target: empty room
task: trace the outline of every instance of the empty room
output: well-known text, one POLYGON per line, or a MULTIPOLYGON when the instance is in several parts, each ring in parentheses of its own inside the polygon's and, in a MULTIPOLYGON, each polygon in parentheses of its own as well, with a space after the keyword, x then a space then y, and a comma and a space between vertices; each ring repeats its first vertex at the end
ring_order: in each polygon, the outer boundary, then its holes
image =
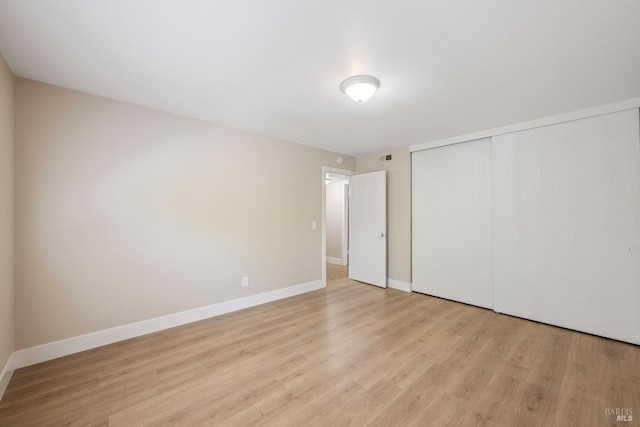
POLYGON ((0 0, 0 427, 43 426, 640 426, 640 3, 636 0, 528 1, 401 0, 394 2, 351 1, 0 0))

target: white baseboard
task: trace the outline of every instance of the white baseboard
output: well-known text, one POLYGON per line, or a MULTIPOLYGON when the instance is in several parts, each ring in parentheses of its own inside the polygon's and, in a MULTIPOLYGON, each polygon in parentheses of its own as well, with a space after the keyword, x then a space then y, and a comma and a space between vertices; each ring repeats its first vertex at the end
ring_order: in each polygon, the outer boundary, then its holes
POLYGON ((334 264, 339 265, 344 265, 342 259, 338 258, 326 257, 326 263, 334 264))
POLYGON ((0 400, 1 400, 13 374, 13 369, 10 369, 14 355, 13 352, 5 364, 5 365, 0 373, 0 400))
POLYGON ((390 288, 407 292, 411 292, 411 284, 406 282, 400 281, 393 279, 389 279, 388 277, 387 282, 387 286, 390 288))
POLYGON ((170 328, 236 311, 323 288, 321 280, 315 281, 228 301, 130 324, 58 341, 14 352, 12 357, 5 368, 12 371, 24 367, 109 344, 170 328))

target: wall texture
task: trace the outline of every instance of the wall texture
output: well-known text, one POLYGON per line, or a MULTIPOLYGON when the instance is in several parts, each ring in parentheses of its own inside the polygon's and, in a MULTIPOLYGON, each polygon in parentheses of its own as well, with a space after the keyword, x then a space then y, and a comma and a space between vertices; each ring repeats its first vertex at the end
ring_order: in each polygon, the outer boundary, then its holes
POLYGON ((387 223, 388 245, 388 278, 411 284, 411 159, 409 149, 404 148, 357 158, 356 163, 356 169, 358 173, 362 173, 383 170, 387 170, 387 223), (393 159, 386 162, 380 161, 380 157, 387 154, 391 154, 393 159))
POLYGON ((3 59, 0 55, 0 371, 2 370, 14 349, 14 233, 13 229, 14 205, 14 77, 3 59))
MULTIPOLYGON (((17 350, 121 325, 321 279, 321 229, 312 230, 311 222, 321 222, 322 165, 334 165, 337 154, 31 81, 16 78, 16 323, 15 342, 17 350), (241 276, 250 276, 250 286, 241 288, 241 276)), ((355 159, 345 156, 345 168, 355 169, 355 159)))

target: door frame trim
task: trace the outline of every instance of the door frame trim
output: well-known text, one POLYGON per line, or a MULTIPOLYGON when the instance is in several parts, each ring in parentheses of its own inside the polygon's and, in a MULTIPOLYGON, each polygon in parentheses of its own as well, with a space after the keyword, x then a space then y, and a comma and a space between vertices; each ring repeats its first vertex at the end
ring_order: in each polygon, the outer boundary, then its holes
POLYGON ((334 173, 349 176, 357 175, 357 172, 349 170, 336 168, 327 166, 322 166, 321 182, 322 190, 322 206, 321 229, 321 282, 323 286, 326 286, 326 188, 325 181, 327 173, 334 173))

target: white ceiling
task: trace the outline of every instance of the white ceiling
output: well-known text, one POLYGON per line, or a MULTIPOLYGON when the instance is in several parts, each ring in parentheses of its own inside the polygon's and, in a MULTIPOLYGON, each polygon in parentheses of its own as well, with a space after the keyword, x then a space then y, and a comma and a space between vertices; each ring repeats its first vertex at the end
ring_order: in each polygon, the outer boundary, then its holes
POLYGON ((640 0, 491 0, 483 1, 461 0, 270 0, 0 0, 0 51, 15 75, 348 154, 359 155, 392 148, 402 147, 640 96, 640 0), (368 73, 381 80, 381 88, 369 102, 357 105, 338 89, 345 77, 368 73))

